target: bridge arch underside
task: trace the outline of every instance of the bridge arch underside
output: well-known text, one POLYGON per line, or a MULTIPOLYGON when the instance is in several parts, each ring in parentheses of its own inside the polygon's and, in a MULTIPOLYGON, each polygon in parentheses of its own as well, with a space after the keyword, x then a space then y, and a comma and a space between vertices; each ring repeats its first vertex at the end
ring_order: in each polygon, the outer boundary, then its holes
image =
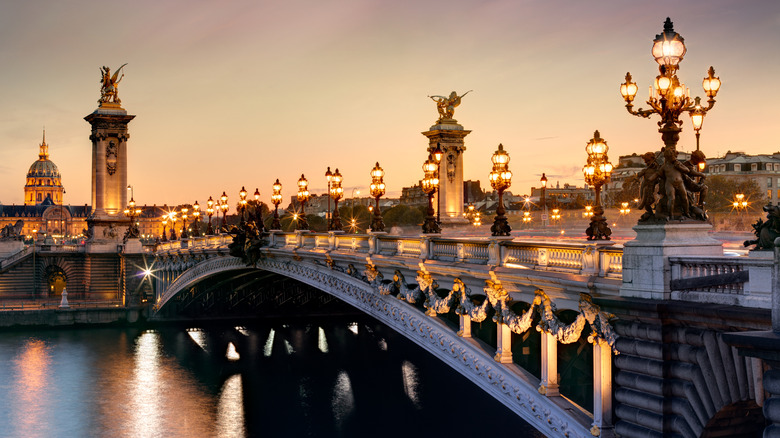
POLYGON ((323 292, 319 289, 278 273, 250 268, 244 268, 219 272, 200 279, 180 289, 175 296, 171 296, 154 316, 159 319, 176 319, 185 318, 189 320, 206 319, 266 317, 325 314, 330 315, 355 312, 353 307, 348 305, 334 296, 323 292))
MULTIPOLYGON (((592 417, 564 397, 549 397, 539 393, 539 378, 516 364, 500 364, 494 358, 495 351, 488 343, 478 339, 457 336, 458 321, 454 311, 447 315, 427 316, 422 301, 410 303, 400 300, 393 294, 381 294, 363 278, 324 265, 283 261, 265 260, 258 262, 256 268, 248 268, 237 259, 226 267, 226 259, 202 262, 200 274, 186 285, 175 280, 158 302, 159 309, 155 317, 170 317, 205 314, 214 311, 230 312, 243 306, 252 315, 265 309, 278 309, 276 302, 290 303, 295 306, 296 301, 310 305, 316 310, 322 310, 324 306, 332 306, 340 311, 345 310, 336 303, 345 304, 378 320, 426 350, 484 390, 538 430, 548 436, 591 437, 592 417), (213 263, 215 273, 204 274, 209 263, 213 263), (217 293, 231 296, 221 299, 214 297, 217 293), (241 291, 232 291, 237 284, 241 291), (280 287, 289 291, 273 290, 280 287)), ((518 343, 538 342, 538 333, 532 333, 528 342, 528 336, 518 337, 518 343)), ((489 316, 485 321, 486 329, 495 333, 495 325, 489 316)))

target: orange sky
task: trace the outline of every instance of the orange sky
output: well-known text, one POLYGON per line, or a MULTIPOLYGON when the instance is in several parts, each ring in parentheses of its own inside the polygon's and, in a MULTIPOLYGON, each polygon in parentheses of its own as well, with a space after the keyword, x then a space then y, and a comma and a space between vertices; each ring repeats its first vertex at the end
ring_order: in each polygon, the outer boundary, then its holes
MULTIPOLYGON (((355 188, 366 194, 370 171, 377 160, 384 167, 390 196, 421 179, 427 139, 421 135, 437 118, 436 106, 426 95, 473 90, 455 111, 455 119, 472 132, 466 139, 465 178, 487 181, 491 154, 501 142, 510 154, 514 193, 527 193, 545 171, 552 182, 583 184, 584 147, 596 128, 607 141, 613 163, 619 155, 657 150, 661 145, 656 122, 628 115, 618 90, 627 70, 633 74, 643 100, 658 69, 649 49, 665 18, 670 16, 689 49, 678 74, 695 95, 704 96, 700 82, 712 64, 723 83, 716 106, 705 119, 700 146, 709 157, 733 150, 767 154, 780 149, 773 127, 779 115, 775 83, 780 75, 780 1, 661 1, 647 2, 562 0, 557 2, 507 1, 229 1, 44 2, 34 1, 0 3, 0 203, 23 203, 24 174, 36 158, 44 124, 51 155, 63 175, 67 203, 84 204, 90 200, 90 126, 82 118, 97 107, 101 66, 128 64, 118 92, 126 109, 137 118, 130 123, 129 176, 137 203, 174 204, 204 200, 225 190, 234 198, 243 184, 252 193, 257 186, 268 203, 274 179, 281 179, 285 199, 294 194, 295 181, 304 172, 314 193, 324 190, 326 165, 342 170, 347 198, 355 188)), ((694 149, 694 138, 687 115, 679 149, 694 149)))

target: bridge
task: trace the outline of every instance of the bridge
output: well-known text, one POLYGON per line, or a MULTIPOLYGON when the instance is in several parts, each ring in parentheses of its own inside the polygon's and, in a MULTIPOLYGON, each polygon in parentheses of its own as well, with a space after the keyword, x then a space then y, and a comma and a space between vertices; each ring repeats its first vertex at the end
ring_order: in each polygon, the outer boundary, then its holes
POLYGON ((153 258, 154 319, 258 310, 270 299, 303 305, 313 300, 321 304, 335 297, 396 330, 478 385, 545 435, 575 437, 600 436, 752 436, 765 428, 762 406, 767 402, 762 376, 768 365, 763 359, 744 356, 724 341, 728 333, 770 329, 775 259, 770 250, 739 258, 722 256, 722 248, 699 230, 660 225, 638 230, 638 238, 623 247, 609 243, 519 241, 505 238, 444 238, 439 235, 395 236, 382 233, 354 234, 271 231, 250 254, 225 234, 173 241, 145 248, 153 258))

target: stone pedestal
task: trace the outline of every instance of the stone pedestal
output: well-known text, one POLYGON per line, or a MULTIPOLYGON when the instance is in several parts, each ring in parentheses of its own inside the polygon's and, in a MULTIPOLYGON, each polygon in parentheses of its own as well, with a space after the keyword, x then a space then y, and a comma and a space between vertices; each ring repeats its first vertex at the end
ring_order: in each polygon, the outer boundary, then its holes
POLYGON ((422 132, 429 140, 428 153, 432 152, 439 145, 444 153, 439 168, 439 178, 440 184, 434 200, 434 207, 439 213, 442 226, 468 224, 468 220, 464 216, 463 204, 464 199, 463 192, 463 153, 466 149, 464 142, 464 137, 469 134, 471 130, 466 130, 454 120, 451 119, 430 127, 429 131, 422 132))
POLYGON ((92 253, 109 253, 117 251, 117 245, 122 244, 123 237, 130 224, 129 219, 124 217, 117 217, 99 218, 93 215, 87 219, 88 231, 91 233, 86 245, 87 252, 92 253))
POLYGON ((636 239, 625 243, 623 253, 623 283, 620 290, 620 296, 664 300, 671 299, 670 284, 671 273, 668 257, 673 256, 723 256, 722 243, 709 236, 708 232, 713 228, 708 223, 638 225, 633 228, 637 234, 636 239))
POLYGON ((125 254, 140 254, 144 252, 143 246, 139 238, 130 238, 125 242, 124 251, 125 254))

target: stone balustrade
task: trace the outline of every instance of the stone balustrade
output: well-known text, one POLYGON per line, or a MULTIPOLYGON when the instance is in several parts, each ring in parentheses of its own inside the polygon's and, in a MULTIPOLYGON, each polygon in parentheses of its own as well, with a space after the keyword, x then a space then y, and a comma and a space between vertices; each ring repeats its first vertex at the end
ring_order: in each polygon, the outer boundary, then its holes
POLYGON ((772 283, 771 283, 773 259, 764 257, 759 253, 749 257, 669 257, 671 273, 671 298, 675 300, 719 304, 734 305, 753 308, 770 308, 772 301, 772 283))

